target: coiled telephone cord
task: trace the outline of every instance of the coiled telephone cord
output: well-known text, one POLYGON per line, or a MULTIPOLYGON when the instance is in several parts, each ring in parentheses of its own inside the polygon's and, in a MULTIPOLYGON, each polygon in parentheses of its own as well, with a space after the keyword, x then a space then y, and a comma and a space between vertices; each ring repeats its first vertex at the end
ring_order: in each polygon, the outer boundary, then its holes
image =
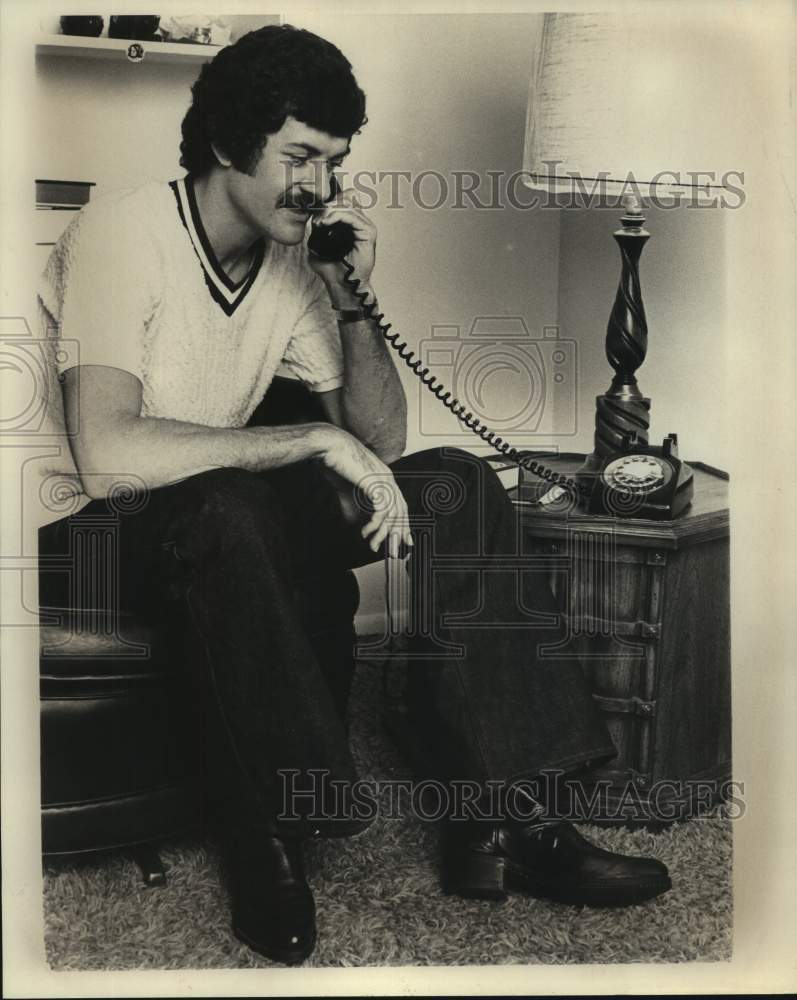
POLYGON ((519 451, 476 418, 429 370, 407 345, 406 341, 400 341, 398 332, 391 332, 392 324, 385 322, 384 314, 376 310, 376 303, 368 302, 368 293, 360 289, 361 280, 353 276, 354 266, 344 257, 345 279, 360 302, 367 318, 375 322, 388 345, 431 393, 469 430, 499 453, 542 479, 567 490, 575 500, 579 495, 589 496, 589 488, 570 477, 554 471, 525 453, 519 451))

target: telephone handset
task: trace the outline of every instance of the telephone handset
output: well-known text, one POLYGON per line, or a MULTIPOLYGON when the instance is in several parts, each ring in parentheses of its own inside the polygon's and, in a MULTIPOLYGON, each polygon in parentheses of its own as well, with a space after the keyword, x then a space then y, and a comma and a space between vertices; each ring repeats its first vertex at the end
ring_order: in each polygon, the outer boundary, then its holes
MULTIPOLYGON (((484 425, 436 379, 407 346, 384 320, 383 314, 376 312, 376 304, 368 302, 368 295, 359 288, 359 279, 353 277, 353 266, 345 259, 356 243, 352 226, 339 221, 328 226, 312 224, 307 246, 310 253, 324 262, 341 261, 348 272, 345 276, 369 318, 374 321, 388 344, 427 388, 472 432, 523 469, 569 493, 573 499, 586 502, 590 513, 600 513, 612 516, 669 519, 676 517, 686 509, 692 499, 692 476, 689 467, 677 459, 677 436, 669 434, 662 447, 638 446, 635 437, 627 442, 627 451, 604 462, 589 475, 589 484, 553 471, 527 453, 520 452, 484 425)), ((332 196, 338 192, 338 186, 332 177, 332 196)))
POLYGON ((344 222, 339 221, 329 225, 313 225, 308 240, 308 250, 320 260, 326 262, 341 261, 353 250, 355 243, 354 231, 351 226, 344 222))
MULTIPOLYGON (((326 262, 342 261, 353 249, 356 241, 353 228, 346 223, 341 221, 328 225, 313 224, 307 245, 310 253, 320 260, 326 262)), ((330 199, 339 193, 340 187, 334 175, 330 179, 330 199)))

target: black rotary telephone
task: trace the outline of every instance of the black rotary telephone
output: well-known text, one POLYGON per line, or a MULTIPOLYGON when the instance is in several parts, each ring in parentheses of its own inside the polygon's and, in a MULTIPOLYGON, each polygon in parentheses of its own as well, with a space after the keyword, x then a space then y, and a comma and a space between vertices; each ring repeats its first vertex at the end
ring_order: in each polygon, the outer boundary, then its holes
POLYGON ((693 496, 693 476, 691 468, 678 458, 677 435, 668 433, 661 447, 638 444, 635 434, 621 453, 604 460, 597 468, 588 504, 588 512, 626 517, 636 517, 657 520, 668 520, 680 516, 690 504, 693 496))
MULTIPOLYGON (((347 269, 346 279, 361 302, 366 315, 375 322, 388 344, 427 388, 472 432, 528 472, 571 494, 574 500, 586 505, 589 512, 611 516, 669 520, 681 515, 692 501, 693 479, 691 468, 678 459, 676 434, 668 434, 660 448, 638 443, 636 434, 626 440, 622 454, 611 456, 577 479, 557 473, 538 461, 529 453, 520 452, 484 425, 437 380, 391 328, 360 288, 358 279, 352 277, 354 268, 345 258, 353 249, 356 241, 352 226, 339 221, 330 225, 312 224, 307 246, 312 255, 325 262, 341 261, 347 269)), ((333 177, 332 194, 338 193, 333 177)))

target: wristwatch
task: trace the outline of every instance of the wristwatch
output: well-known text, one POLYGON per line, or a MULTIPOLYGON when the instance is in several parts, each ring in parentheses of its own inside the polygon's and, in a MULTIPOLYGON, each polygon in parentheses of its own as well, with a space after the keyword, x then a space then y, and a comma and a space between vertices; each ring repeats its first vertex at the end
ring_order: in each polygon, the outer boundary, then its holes
POLYGON ((345 324, 359 322, 369 318, 369 314, 364 307, 350 309, 336 309, 338 324, 345 324))

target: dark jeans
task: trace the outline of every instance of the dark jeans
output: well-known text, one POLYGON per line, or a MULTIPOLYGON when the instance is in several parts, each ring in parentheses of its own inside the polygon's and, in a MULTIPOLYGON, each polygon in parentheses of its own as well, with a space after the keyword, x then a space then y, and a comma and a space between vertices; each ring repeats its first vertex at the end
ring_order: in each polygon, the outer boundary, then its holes
MULTIPOLYGON (((331 782, 357 780, 344 725, 311 647, 297 607, 295 589, 304 579, 377 561, 355 526, 345 524, 336 495, 313 462, 256 474, 233 468, 213 470, 153 491, 136 509, 119 515, 120 607, 163 620, 186 643, 180 668, 190 674, 204 706, 207 783, 214 801, 239 818, 270 824, 281 802, 280 772, 323 770, 331 782)), ((568 770, 615 753, 577 662, 543 655, 563 632, 545 572, 522 556, 516 512, 488 464, 465 452, 444 447, 403 457, 392 468, 410 511, 415 547, 408 563, 414 611, 410 630, 409 706, 430 775, 483 782, 531 777, 546 768, 568 770)), ((40 530, 40 552, 44 556, 63 552, 70 522, 108 511, 104 499, 40 530)), ((355 822, 321 830, 341 834, 361 827, 355 822)))

